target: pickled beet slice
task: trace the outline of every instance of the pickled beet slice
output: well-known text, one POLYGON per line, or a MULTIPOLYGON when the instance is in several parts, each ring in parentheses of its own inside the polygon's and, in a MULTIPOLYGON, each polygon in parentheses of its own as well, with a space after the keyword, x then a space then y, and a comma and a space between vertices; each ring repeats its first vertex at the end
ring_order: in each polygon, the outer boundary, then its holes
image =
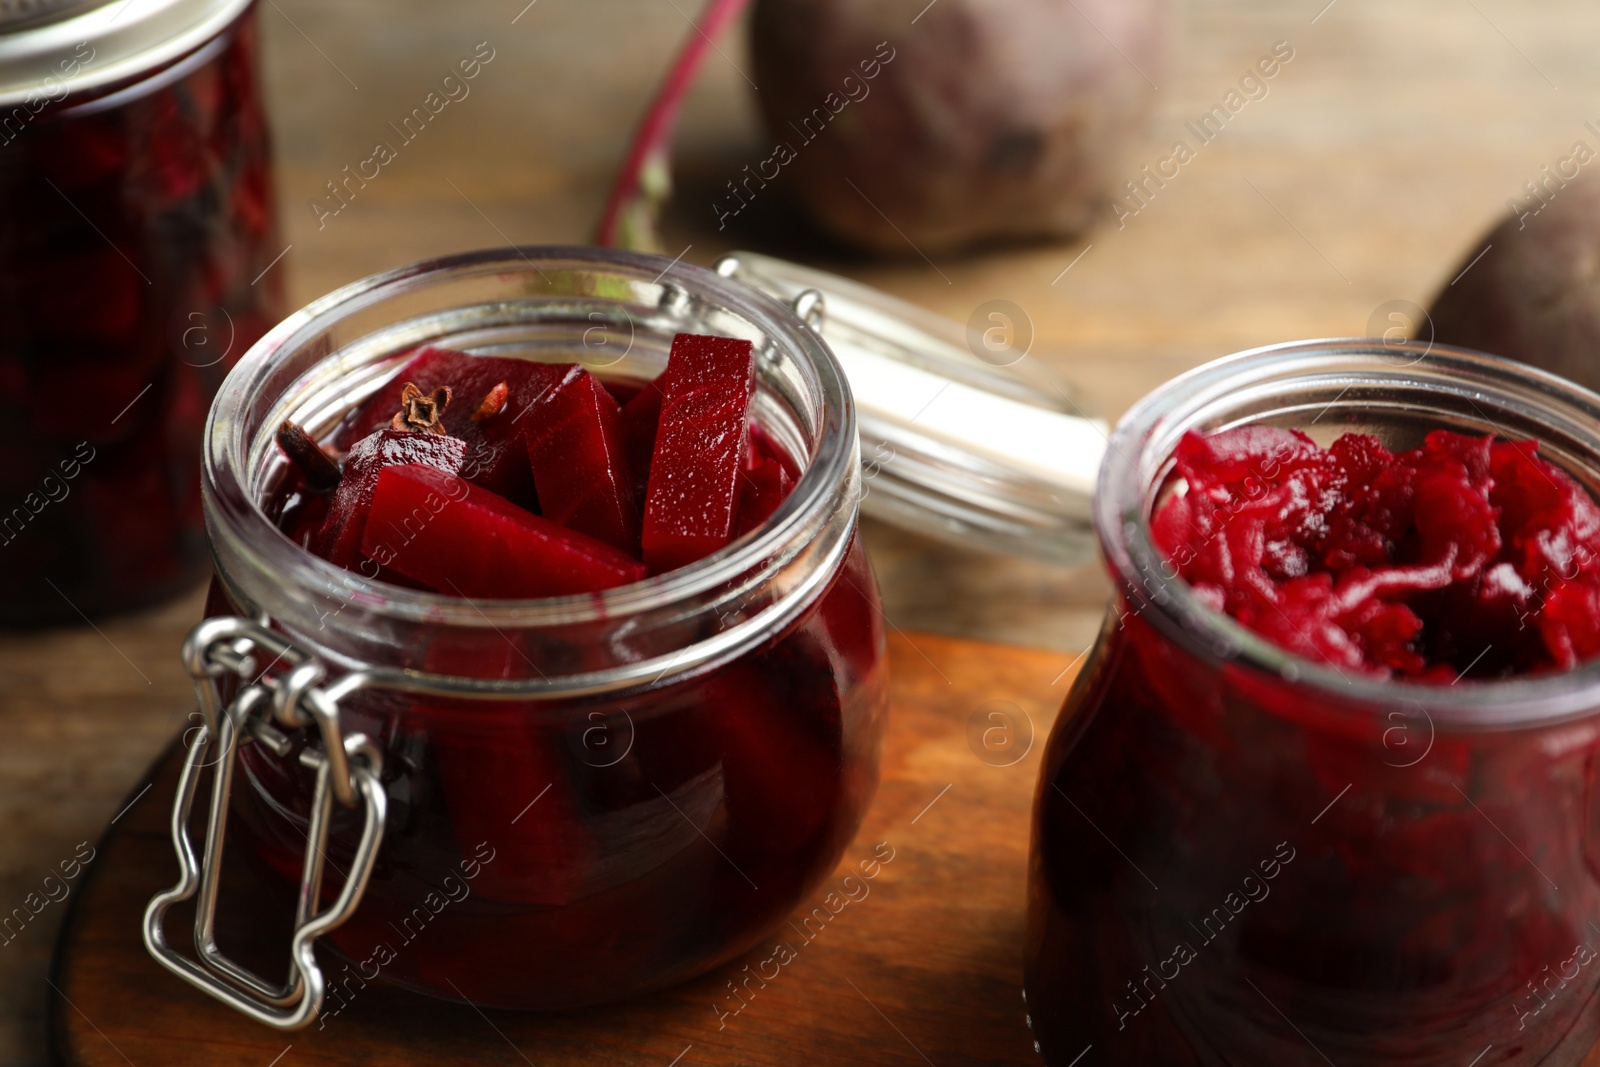
MULTIPOLYGON (((487 841, 496 851, 495 861, 483 867, 475 889, 488 899, 517 903, 562 904, 572 901, 591 866, 594 847, 584 834, 579 805, 564 758, 563 726, 528 715, 526 705, 502 705, 479 701, 420 701, 414 711, 425 724, 444 796, 463 853, 469 853, 478 842, 487 841)), ((429 672, 486 680, 520 677, 529 669, 522 651, 506 640, 484 641, 481 634, 443 635, 429 646, 423 663, 429 672)))
POLYGON ((754 530, 769 519, 793 488, 793 481, 783 464, 775 458, 763 458, 751 469, 743 473, 744 483, 741 490, 734 533, 736 537, 754 530))
POLYGON ((448 433, 467 442, 467 455, 459 473, 468 480, 530 509, 535 506, 534 482, 522 438, 529 412, 540 398, 559 383, 576 366, 477 356, 443 348, 427 347, 420 350, 391 381, 361 405, 349 424, 357 435, 388 425, 400 405, 401 393, 406 383, 415 384, 425 395, 447 386, 453 397, 441 420, 448 433), (484 402, 501 382, 506 384, 504 402, 492 415, 482 412, 484 402))
POLYGON ((487 710, 460 704, 426 711, 433 752, 450 817, 465 852, 485 840, 497 850, 494 863, 485 866, 474 889, 486 899, 519 904, 560 905, 570 903, 581 894, 594 863, 595 844, 586 837, 579 805, 561 758, 562 732, 527 715, 526 706, 487 710))
POLYGON ((753 345, 749 341, 678 333, 674 339, 667 368, 661 381, 662 405, 648 484, 642 536, 644 561, 657 573, 685 566, 725 546, 733 537, 748 428, 748 408, 754 385, 753 345))
POLYGON ((662 397, 659 380, 653 380, 647 383, 623 404, 621 411, 621 423, 624 447, 634 479, 635 498, 641 514, 645 505, 649 474, 659 425, 662 397))
POLYGON ((624 444, 618 403, 593 375, 578 367, 572 367, 560 382, 537 399, 526 414, 524 435, 542 515, 550 520, 604 542, 633 556, 639 554, 640 522, 632 475, 624 444))
POLYGON ((362 548, 375 561, 440 592, 473 598, 531 598, 595 592, 641 580, 646 574, 644 566, 610 546, 544 519, 481 487, 428 466, 415 464, 385 468, 377 479, 362 548))
POLYGON ((716 673, 707 683, 698 726, 707 733, 695 739, 720 755, 726 789, 727 841, 731 851, 746 863, 746 871, 758 884, 765 865, 782 862, 797 849, 812 846, 825 827, 841 783, 841 709, 835 683, 821 650, 797 642, 773 657, 735 663, 716 673))
POLYGON ((461 468, 467 449, 466 443, 458 439, 430 433, 390 430, 377 431, 365 437, 352 448, 345 461, 342 478, 329 504, 326 517, 309 544, 312 552, 342 567, 354 568, 364 556, 362 551, 363 535, 368 524, 375 489, 384 470, 397 465, 421 465, 453 475, 461 468))

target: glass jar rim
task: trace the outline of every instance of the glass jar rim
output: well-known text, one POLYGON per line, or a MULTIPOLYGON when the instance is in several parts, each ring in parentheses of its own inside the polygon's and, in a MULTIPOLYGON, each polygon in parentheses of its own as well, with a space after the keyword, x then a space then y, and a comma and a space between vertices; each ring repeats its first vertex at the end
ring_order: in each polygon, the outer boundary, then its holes
POLYGON ((1206 605, 1184 579, 1166 574, 1171 566, 1154 542, 1150 523, 1153 494, 1167 476, 1177 438, 1229 399, 1267 379, 1325 376, 1330 382, 1404 384, 1430 388, 1416 368, 1427 362, 1436 385, 1449 381, 1490 427, 1498 425, 1479 404, 1516 411, 1578 446, 1600 469, 1600 396, 1552 373, 1500 357, 1428 343, 1334 338, 1280 343, 1222 357, 1172 379, 1140 400, 1115 426, 1099 476, 1095 507, 1095 524, 1109 570, 1120 593, 1165 636, 1206 662, 1223 663, 1263 678, 1299 685, 1327 697, 1334 706, 1422 711, 1436 726, 1462 730, 1541 726, 1594 713, 1600 704, 1600 658, 1559 673, 1447 686, 1355 676, 1291 653, 1206 605))
POLYGON ((50 16, 0 33, 0 108, 12 108, 33 98, 65 99, 54 95, 59 87, 78 93, 93 92, 142 78, 213 40, 250 8, 254 0, 126 0, 122 3, 74 4, 50 16), (78 49, 89 47, 87 59, 78 49))
POLYGON ((859 505, 847 492, 855 456, 856 420, 848 382, 828 347, 790 308, 768 296, 700 267, 661 256, 588 246, 517 246, 461 253, 422 261, 360 279, 307 304, 271 329, 239 359, 226 378, 207 419, 202 471, 208 524, 222 524, 232 547, 254 566, 305 587, 310 594, 352 603, 400 622, 485 627, 546 627, 621 619, 671 606, 732 582, 774 556, 802 525, 843 494, 850 510, 859 505), (688 287, 737 311, 792 353, 812 374, 819 397, 820 427, 807 465, 780 507, 758 529, 689 566, 600 593, 532 599, 474 600, 410 589, 372 579, 319 558, 291 540, 267 517, 251 490, 252 440, 246 440, 244 409, 274 370, 330 325, 428 280, 498 273, 502 268, 523 269, 541 264, 636 273, 688 287))

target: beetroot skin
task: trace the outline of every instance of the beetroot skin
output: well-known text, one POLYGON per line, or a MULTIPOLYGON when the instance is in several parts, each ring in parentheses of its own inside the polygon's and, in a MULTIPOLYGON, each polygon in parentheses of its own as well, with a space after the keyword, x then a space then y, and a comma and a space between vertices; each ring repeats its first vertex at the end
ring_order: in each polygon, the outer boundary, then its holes
POLYGON ((1485 679, 1569 669, 1600 652, 1600 508, 1568 475, 1538 455, 1536 445, 1434 430, 1417 450, 1393 455, 1376 438, 1349 433, 1324 450, 1300 432, 1251 426, 1206 437, 1186 434, 1174 457, 1185 486, 1161 505, 1152 523, 1155 540, 1177 572, 1205 601, 1286 650, 1340 671, 1447 684, 1464 677, 1485 679))
POLYGON ((1102 210, 1165 80, 1178 24, 1173 0, 942 0, 935 4, 864 3, 859 0, 758 0, 750 17, 753 75, 772 148, 732 180, 715 206, 720 223, 765 193, 766 184, 784 181, 823 230, 850 245, 894 255, 933 254, 995 241, 1057 237, 1079 233, 1102 210))

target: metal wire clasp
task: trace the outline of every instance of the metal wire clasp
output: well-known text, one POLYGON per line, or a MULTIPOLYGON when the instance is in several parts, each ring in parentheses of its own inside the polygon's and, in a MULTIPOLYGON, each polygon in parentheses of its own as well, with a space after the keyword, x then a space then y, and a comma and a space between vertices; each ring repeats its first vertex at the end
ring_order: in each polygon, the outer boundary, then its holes
MULTIPOLYGON (((790 302, 791 309, 817 336, 822 337, 826 316, 826 298, 824 293, 816 288, 806 288, 796 294, 790 302)), ((737 253, 728 253, 719 258, 713 266, 713 270, 722 277, 737 280, 747 280, 740 277, 745 266, 737 253)))
POLYGON ((355 686, 320 687, 326 673, 323 665, 265 626, 243 618, 222 617, 205 620, 190 633, 182 653, 194 681, 205 723, 189 745, 174 805, 171 830, 181 875, 176 885, 151 899, 144 916, 144 944, 158 962, 202 991, 261 1022, 285 1031, 303 1028, 315 1018, 324 1001, 327 986, 312 949, 317 938, 346 921, 359 904, 373 868, 385 821, 387 797, 380 783, 381 751, 364 734, 341 735, 337 698, 355 686), (317 774, 291 948, 290 975, 282 985, 272 984, 226 958, 217 946, 214 930, 223 844, 237 750, 241 743, 260 742, 282 756, 290 747, 282 730, 314 725, 321 736, 321 749, 305 748, 299 760, 317 774), (336 800, 345 807, 365 809, 364 828, 343 888, 327 908, 318 912, 332 806, 336 800), (163 923, 169 908, 198 894, 194 931, 196 960, 182 955, 167 943, 163 923), (188 828, 200 774, 214 750, 216 754, 203 857, 198 860, 188 828), (221 681, 230 676, 238 681, 237 694, 224 707, 221 681))

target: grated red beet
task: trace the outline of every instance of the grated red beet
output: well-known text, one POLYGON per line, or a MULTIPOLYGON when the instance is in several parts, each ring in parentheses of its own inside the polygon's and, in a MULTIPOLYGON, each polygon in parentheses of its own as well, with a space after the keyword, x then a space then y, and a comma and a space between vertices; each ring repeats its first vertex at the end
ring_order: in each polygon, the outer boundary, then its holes
POLYGON ((1538 455, 1535 442, 1507 442, 1437 429, 1414 451, 1393 455, 1374 437, 1349 433, 1324 450, 1299 431, 1248 426, 1207 436, 1187 433, 1174 454, 1182 487, 1159 507, 1151 525, 1157 545, 1204 602, 1293 653, 1340 670, 1438 683, 1563 670, 1600 653, 1600 508, 1570 476, 1538 455))

